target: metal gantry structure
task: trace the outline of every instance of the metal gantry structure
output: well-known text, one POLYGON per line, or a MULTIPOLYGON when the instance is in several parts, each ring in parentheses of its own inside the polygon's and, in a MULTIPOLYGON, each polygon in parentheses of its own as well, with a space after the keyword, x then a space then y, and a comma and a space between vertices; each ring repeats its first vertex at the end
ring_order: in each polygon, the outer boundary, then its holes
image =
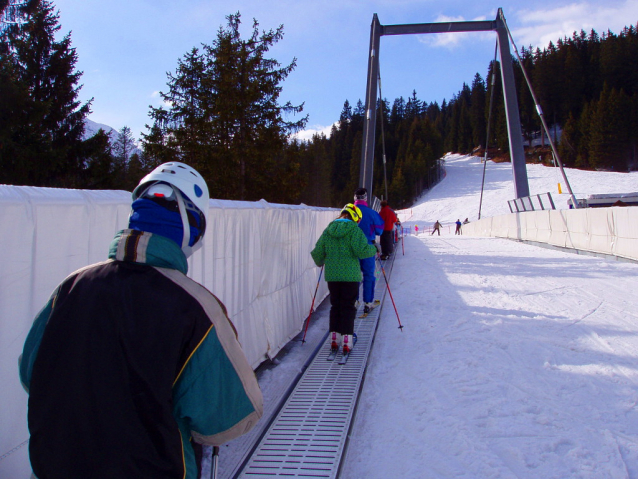
POLYGON ((379 60, 380 40, 381 36, 416 34, 473 32, 496 31, 500 57, 500 67, 504 97, 515 193, 516 198, 529 197, 529 189, 515 82, 507 28, 502 11, 499 7, 496 19, 491 21, 473 21, 409 24, 381 25, 378 16, 374 13, 371 28, 366 93, 365 111, 359 185, 367 188, 369 196, 372 196, 377 94, 379 74, 379 60))

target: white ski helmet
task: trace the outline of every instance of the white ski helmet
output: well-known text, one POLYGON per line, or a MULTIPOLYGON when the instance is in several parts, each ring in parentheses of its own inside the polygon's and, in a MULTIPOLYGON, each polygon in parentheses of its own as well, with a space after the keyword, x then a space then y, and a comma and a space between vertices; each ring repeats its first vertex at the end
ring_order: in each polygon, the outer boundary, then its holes
MULTIPOLYGON (((203 177, 193 168, 181 162, 170 162, 160 165, 142 179, 132 193, 133 202, 148 193, 155 184, 166 184, 171 186, 174 191, 182 220, 184 235, 181 247, 187 257, 202 246, 201 239, 205 233, 209 203, 209 190, 203 177), (190 229, 187 211, 191 210, 200 216, 200 233, 193 245, 189 247, 190 239, 190 229)), ((167 196, 160 188, 154 188, 158 190, 155 194, 167 196)))

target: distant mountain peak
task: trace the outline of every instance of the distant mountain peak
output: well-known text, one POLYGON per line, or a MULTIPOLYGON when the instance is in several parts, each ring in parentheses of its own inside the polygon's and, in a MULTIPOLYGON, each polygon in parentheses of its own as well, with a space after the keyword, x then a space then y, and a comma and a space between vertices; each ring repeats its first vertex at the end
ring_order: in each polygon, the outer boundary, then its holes
MULTIPOLYGON (((85 121, 85 130, 83 138, 85 140, 93 136, 101 129, 109 136, 111 145, 113 146, 117 140, 120 131, 116 129, 107 125, 98 123, 86 118, 85 121)), ((140 154, 141 152, 140 144, 138 139, 135 139, 134 142, 135 148, 132 152, 140 154)))
POLYGON ((107 125, 103 124, 97 123, 87 118, 85 120, 85 128, 84 139, 87 139, 93 136, 101 129, 106 133, 110 135, 112 141, 114 141, 117 134, 118 133, 116 129, 107 125), (115 134, 111 135, 112 131, 115 134))

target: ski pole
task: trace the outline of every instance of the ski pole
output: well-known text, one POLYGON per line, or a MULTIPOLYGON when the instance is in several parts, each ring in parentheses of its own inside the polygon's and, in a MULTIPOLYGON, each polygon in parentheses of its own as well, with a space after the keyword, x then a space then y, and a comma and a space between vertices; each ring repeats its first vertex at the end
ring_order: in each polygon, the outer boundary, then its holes
POLYGON ((304 332, 304 334, 302 340, 302 344, 305 343, 305 339, 310 319, 312 314, 315 301, 322 274, 324 267, 325 266, 322 266, 320 272, 312 302, 310 309, 310 311, 306 321, 306 326, 304 332))
POLYGON ((211 465, 211 479, 216 479, 217 477, 217 471, 219 455, 219 447, 217 446, 213 446, 211 460, 212 458, 211 465))
POLYGON ((403 329, 403 325, 401 323, 397 309, 392 295, 384 268, 380 261, 379 260, 379 264, 383 273, 384 278, 386 283, 386 286, 390 295, 391 300, 396 313, 399 325, 398 327, 401 331, 402 333, 403 329))
POLYGON ((404 235, 403 226, 401 226, 401 237, 402 247, 403 255, 405 255, 404 242, 404 235))

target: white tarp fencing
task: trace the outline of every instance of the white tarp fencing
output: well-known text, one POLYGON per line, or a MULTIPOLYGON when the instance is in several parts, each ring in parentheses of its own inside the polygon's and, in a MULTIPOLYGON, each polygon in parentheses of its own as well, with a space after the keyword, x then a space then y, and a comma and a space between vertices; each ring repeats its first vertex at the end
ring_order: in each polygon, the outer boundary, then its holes
POLYGON ((485 218, 462 226, 463 235, 507 238, 545 243, 560 247, 568 248, 638 260, 638 207, 609 207, 607 208, 589 208, 562 210, 550 210, 515 213, 485 218))
MULTIPOLYGON (((77 269, 106 259, 109 245, 116 231, 127 227, 131 201, 130 192, 70 190, 0 185, 0 361, 0 478, 25 479, 30 476, 27 448, 28 433, 26 424, 27 394, 20 385, 18 373, 18 358, 34 317, 43 306, 56 286, 69 274, 77 269)), ((300 331, 309 312, 320 272, 309 254, 323 230, 339 211, 326 208, 270 204, 264 201, 254 202, 211 200, 208 226, 203 247, 189 259, 189 276, 211 290, 225 305, 250 363, 255 368, 268 357, 273 358, 284 345, 300 331)), ((314 307, 329 293, 322 278, 314 307)))

